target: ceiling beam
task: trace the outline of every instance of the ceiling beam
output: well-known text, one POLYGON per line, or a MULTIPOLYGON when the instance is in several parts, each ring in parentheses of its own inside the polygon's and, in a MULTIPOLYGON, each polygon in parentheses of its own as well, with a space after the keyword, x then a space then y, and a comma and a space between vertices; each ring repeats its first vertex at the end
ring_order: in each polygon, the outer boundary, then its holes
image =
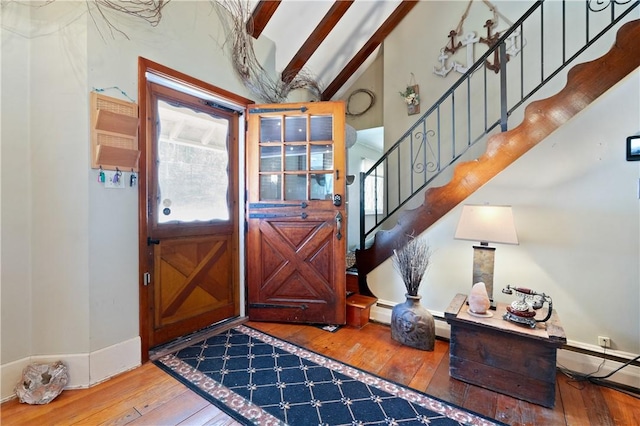
POLYGON ((330 100, 337 92, 358 69, 375 50, 394 29, 418 2, 414 0, 403 0, 394 11, 358 52, 338 75, 327 87, 323 92, 321 98, 323 100, 330 100))
POLYGON ((281 75, 282 82, 288 83, 292 81, 299 72, 332 30, 352 5, 355 0, 339 0, 334 3, 326 14, 284 69, 281 75))
POLYGON ((247 33, 254 37, 256 39, 259 37, 273 15, 280 4, 280 0, 260 0, 254 9, 251 16, 246 23, 246 27, 247 33))

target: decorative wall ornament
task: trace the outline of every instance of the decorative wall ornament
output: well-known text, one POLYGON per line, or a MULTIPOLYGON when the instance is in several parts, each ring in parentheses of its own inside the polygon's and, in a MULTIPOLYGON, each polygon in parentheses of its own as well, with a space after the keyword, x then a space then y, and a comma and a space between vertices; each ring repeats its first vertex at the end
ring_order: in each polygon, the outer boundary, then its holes
MULTIPOLYGON (((456 29, 450 31, 448 35, 449 41, 440 51, 438 58, 439 67, 433 67, 433 73, 444 78, 453 70, 462 74, 466 73, 475 62, 475 44, 482 43, 489 47, 493 47, 500 37, 500 32, 495 31, 500 18, 507 23, 509 27, 513 25, 506 17, 499 12, 496 7, 487 0, 482 0, 493 14, 493 18, 486 21, 484 27, 487 33, 487 37, 478 37, 473 30, 463 35, 463 25, 468 15, 473 0, 470 0, 464 13, 456 29), (454 55, 463 47, 466 47, 466 65, 455 60, 448 64, 448 60, 454 55)), ((514 31, 509 37, 507 41, 507 60, 512 56, 517 55, 521 50, 523 46, 520 31, 514 31)), ((488 69, 498 73, 500 69, 500 64, 497 50, 494 55, 493 62, 488 61, 484 62, 488 69)))
POLYGON ((354 90, 347 99, 346 104, 346 116, 357 117, 362 115, 369 111, 375 104, 376 100, 376 96, 374 92, 367 89, 362 88, 354 90), (355 95, 361 94, 362 93, 369 97, 369 104, 365 108, 358 112, 353 112, 350 107, 353 99, 355 95))
MULTIPOLYGON (((162 9, 172 0, 129 0, 125 2, 113 0, 85 0, 87 12, 96 25, 96 28, 101 37, 104 38, 97 23, 99 16, 105 23, 113 38, 114 32, 119 33, 127 39, 129 39, 128 35, 117 27, 108 17, 110 11, 126 14, 145 21, 154 27, 158 25, 162 18, 162 9)), ((57 0, 48 0, 42 3, 45 6, 53 3, 57 0)))
POLYGON ((263 101, 269 103, 283 103, 291 91, 299 89, 307 89, 315 100, 320 100, 322 91, 317 81, 310 76, 308 72, 303 69, 296 73, 295 78, 282 78, 278 75, 274 80, 262 66, 256 57, 253 47, 253 36, 248 32, 246 23, 252 19, 249 3, 243 0, 230 0, 223 2, 213 2, 219 13, 220 19, 223 25, 230 22, 230 26, 225 29, 228 37, 227 41, 231 43, 231 58, 233 67, 236 73, 246 87, 263 101))
POLYGON ((413 73, 411 73, 411 78, 404 91, 398 93, 403 97, 403 98, 407 106, 408 111, 408 115, 412 115, 416 114, 420 112, 420 104, 419 85, 415 83, 415 77, 413 73))

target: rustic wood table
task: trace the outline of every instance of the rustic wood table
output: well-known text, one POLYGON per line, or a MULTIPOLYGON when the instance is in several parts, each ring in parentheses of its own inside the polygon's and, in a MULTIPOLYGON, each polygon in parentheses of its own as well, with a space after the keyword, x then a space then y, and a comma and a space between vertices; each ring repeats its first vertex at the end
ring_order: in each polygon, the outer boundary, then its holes
MULTIPOLYGON (((445 312, 445 318, 451 328, 450 353, 450 376, 457 379, 523 400, 547 407, 553 407, 555 402, 556 370, 557 349, 566 343, 566 337, 555 310, 548 321, 544 323, 537 323, 535 328, 514 323, 503 319, 503 315, 506 311, 506 304, 498 302, 496 311, 490 311, 491 317, 481 317, 470 314, 466 303, 467 295, 457 294, 445 312)), ((544 318, 548 312, 544 309, 540 309, 535 318, 544 318)))

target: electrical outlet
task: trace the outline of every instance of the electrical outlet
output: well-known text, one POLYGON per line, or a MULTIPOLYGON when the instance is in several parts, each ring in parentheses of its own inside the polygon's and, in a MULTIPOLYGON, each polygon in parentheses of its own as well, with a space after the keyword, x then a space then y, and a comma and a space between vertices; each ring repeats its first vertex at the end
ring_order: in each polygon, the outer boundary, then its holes
POLYGON ((604 348, 610 348, 611 346, 611 341, 609 337, 598 336, 598 345, 604 348))

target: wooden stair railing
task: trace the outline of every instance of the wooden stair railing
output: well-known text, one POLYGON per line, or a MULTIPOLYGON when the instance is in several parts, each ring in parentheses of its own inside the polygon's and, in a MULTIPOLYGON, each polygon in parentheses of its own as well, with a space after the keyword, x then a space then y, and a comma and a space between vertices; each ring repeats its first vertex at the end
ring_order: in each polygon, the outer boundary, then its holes
POLYGON ((409 234, 418 234, 423 232, 491 179, 616 84, 640 66, 640 19, 626 23, 618 30, 615 42, 608 53, 593 61, 577 65, 569 71, 565 87, 555 95, 545 99, 533 102, 526 107, 523 122, 513 129, 490 137, 484 154, 475 160, 455 165, 453 177, 445 186, 426 189, 424 203, 415 209, 402 212, 394 228, 376 233, 373 245, 367 249, 355 251, 360 294, 373 295, 366 282, 366 275, 391 256, 398 243, 409 234))

